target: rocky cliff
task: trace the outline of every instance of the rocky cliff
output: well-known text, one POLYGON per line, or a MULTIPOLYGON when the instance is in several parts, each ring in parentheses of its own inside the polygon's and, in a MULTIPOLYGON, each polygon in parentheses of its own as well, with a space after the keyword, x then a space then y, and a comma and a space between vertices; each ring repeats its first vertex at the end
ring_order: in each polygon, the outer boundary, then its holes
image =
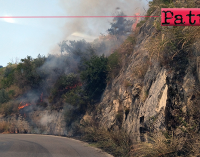
MULTIPOLYGON (((127 58, 118 76, 107 86, 100 103, 98 105, 96 110, 93 115, 103 128, 118 130, 122 128, 132 137, 133 141, 147 141, 147 134, 152 133, 168 132, 174 135, 178 135, 189 129, 198 130, 198 125, 195 121, 199 112, 198 106, 199 94, 198 89, 199 83, 198 76, 199 72, 198 61, 198 55, 197 40, 193 45, 193 49, 189 50, 191 55, 186 55, 183 53, 178 55, 168 64, 163 65, 160 60, 157 60, 156 57, 152 57, 146 46, 151 40, 155 36, 159 33, 161 41, 162 39, 162 29, 160 32, 156 27, 156 18, 149 18, 140 28, 136 34, 137 41, 132 53, 127 58), (195 127, 191 126, 195 123, 195 127)), ((160 14, 158 9, 151 16, 160 14)))

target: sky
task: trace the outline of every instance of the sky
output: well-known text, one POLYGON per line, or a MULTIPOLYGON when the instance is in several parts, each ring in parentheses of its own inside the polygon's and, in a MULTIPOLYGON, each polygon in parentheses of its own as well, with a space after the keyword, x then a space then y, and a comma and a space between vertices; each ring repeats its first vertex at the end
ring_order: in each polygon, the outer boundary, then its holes
MULTIPOLYGON (((0 65, 5 67, 9 62, 14 63, 18 63, 20 59, 25 58, 28 56, 35 58, 40 54, 46 56, 51 53, 60 53, 58 43, 64 40, 79 40, 84 39, 87 41, 92 41, 100 35, 100 33, 105 34, 107 29, 109 28, 109 24, 113 20, 110 18, 103 18, 99 19, 95 18, 85 19, 78 18, 76 19, 50 18, 46 19, 34 18, 0 18, 0 65)), ((144 11, 148 9, 148 4, 147 0, 77 0, 16 0, 0 0, 0 16, 70 16, 112 16, 116 14, 116 11, 123 11, 126 15, 131 16, 138 12, 144 15, 144 11)))

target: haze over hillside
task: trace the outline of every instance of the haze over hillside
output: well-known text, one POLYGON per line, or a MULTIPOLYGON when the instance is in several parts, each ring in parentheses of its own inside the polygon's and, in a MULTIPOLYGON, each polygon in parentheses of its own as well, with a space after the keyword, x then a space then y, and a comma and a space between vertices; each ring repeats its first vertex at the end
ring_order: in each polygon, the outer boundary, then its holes
MULTIPOLYGON (((52 53, 61 53, 57 44, 63 40, 79 40, 84 39, 87 41, 92 41, 100 35, 100 33, 105 34, 110 22, 112 22, 112 18, 60 18, 62 19, 56 18, 39 19, 37 18, 0 18, 1 30, 1 36, 0 40, 1 46, 0 50, 1 52, 0 65, 6 66, 10 62, 19 62, 21 58, 24 58, 28 55, 36 58, 38 54, 45 55, 52 53)), ((0 11, 0 16, 74 16, 78 15, 83 16, 111 16, 115 15, 120 10, 115 8, 119 8, 127 15, 133 15, 140 10, 141 14, 145 12, 143 8, 147 11, 148 6, 146 0, 136 0, 132 1, 130 0, 126 1, 120 0, 107 2, 106 0, 95 2, 89 0, 85 1, 82 0, 80 1, 69 0, 65 1, 60 0, 46 1, 48 0, 42 1, 37 0, 33 2, 29 2, 22 0, 19 2, 11 0, 1 2, 0 11)))

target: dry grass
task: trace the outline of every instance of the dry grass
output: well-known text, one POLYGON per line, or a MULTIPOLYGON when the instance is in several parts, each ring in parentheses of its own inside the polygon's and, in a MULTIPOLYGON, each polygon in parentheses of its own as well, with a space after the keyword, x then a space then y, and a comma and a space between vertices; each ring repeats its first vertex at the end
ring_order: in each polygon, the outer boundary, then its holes
POLYGON ((123 83, 123 86, 126 88, 130 87, 131 86, 132 86, 131 82, 126 79, 125 79, 123 83))
POLYGON ((149 3, 149 10, 147 12, 147 16, 151 15, 151 13, 157 9, 164 8, 183 8, 181 7, 188 8, 196 8, 197 6, 195 0, 154 0, 150 2, 149 3))
POLYGON ((133 68, 132 73, 132 77, 134 77, 138 79, 143 79, 149 67, 150 65, 151 67, 151 63, 148 61, 144 62, 142 62, 142 63, 133 68))
POLYGON ((134 143, 131 148, 130 155, 132 157, 164 157, 173 156, 171 157, 180 156, 190 156, 192 157, 200 155, 200 135, 198 134, 192 134, 188 133, 187 135, 182 134, 182 136, 177 137, 173 136, 165 137, 166 136, 160 134, 153 137, 149 137, 149 141, 151 142, 142 142, 134 143))
POLYGON ((127 37, 127 38, 124 42, 119 48, 118 50, 120 54, 126 54, 130 55, 133 51, 133 49, 136 43, 136 35, 135 34, 131 34, 131 35, 127 37))
POLYGON ((200 40, 200 27, 187 27, 189 26, 184 27, 178 26, 180 27, 170 27, 172 28, 167 27, 163 28, 163 30, 156 35, 157 36, 152 37, 146 45, 145 47, 148 52, 149 52, 149 57, 151 61, 153 58, 160 62, 162 65, 166 65, 170 62, 174 60, 174 58, 181 55, 181 53, 184 53, 185 58, 186 57, 192 54, 192 52, 191 50, 194 43, 198 40, 200 40))
POLYGON ((2 119, 0 121, 0 133, 24 133, 27 132, 25 133, 29 132, 30 134, 31 129, 30 131, 30 127, 27 121, 26 121, 20 116, 17 118, 13 116, 12 118, 6 120, 2 119))
POLYGON ((139 30, 138 30, 134 33, 133 33, 127 37, 127 38, 120 46, 116 46, 114 52, 108 57, 109 61, 108 69, 109 71, 109 75, 107 81, 108 83, 116 77, 119 73, 121 69, 125 66, 127 66, 128 60, 130 60, 130 57, 129 57, 133 51, 134 47, 136 43, 136 37, 139 30))
POLYGON ((127 66, 125 65, 129 62, 127 61, 131 58, 129 57, 133 52, 133 50, 136 44, 136 37, 139 31, 140 30, 136 30, 136 31, 132 33, 132 34, 127 37, 127 38, 116 50, 119 55, 119 61, 120 67, 122 67, 127 66))
POLYGON ((178 147, 179 141, 174 139, 167 139, 163 136, 159 135, 158 137, 150 138, 151 140, 151 142, 144 142, 136 143, 132 146, 132 150, 130 152, 130 156, 139 157, 147 157, 145 156, 152 157, 161 157, 168 156, 176 152, 178 147))
POLYGON ((3 120, 1 120, 0 123, 0 133, 7 132, 9 131, 9 126, 11 125, 7 122, 3 120))
MULTIPOLYGON (((168 64, 168 63, 174 59, 174 57, 178 56, 179 54, 184 52, 186 55, 190 53, 191 53, 191 48, 195 41, 200 39, 200 27, 179 26, 179 27, 160 27, 161 19, 159 18, 154 21, 154 26, 156 29, 156 33, 151 37, 149 41, 146 45, 145 47, 148 52, 149 52, 149 57, 151 61, 152 58, 156 58, 159 61, 164 65, 168 64)), ((154 0, 154 1, 150 3, 150 10, 155 10, 155 8, 159 10, 163 7, 171 7, 169 8, 178 7, 184 7, 186 8, 191 7, 195 8, 196 7, 195 2, 194 0, 186 0, 185 3, 178 1, 165 1, 165 3, 159 0, 154 0)))
POLYGON ((16 85, 12 85, 8 88, 6 88, 6 92, 13 91, 14 91, 14 94, 12 98, 15 98, 23 94, 23 90, 17 86, 16 85))
POLYGON ((90 121, 90 123, 81 124, 83 125, 80 127, 80 131, 82 135, 82 140, 86 141, 97 147, 102 149, 107 152, 115 156, 120 157, 124 157, 129 156, 129 153, 131 144, 130 137, 122 130, 109 131, 104 128, 98 126, 94 121, 90 121))
POLYGON ((141 95, 141 102, 145 102, 148 97, 149 94, 147 90, 142 90, 141 95))

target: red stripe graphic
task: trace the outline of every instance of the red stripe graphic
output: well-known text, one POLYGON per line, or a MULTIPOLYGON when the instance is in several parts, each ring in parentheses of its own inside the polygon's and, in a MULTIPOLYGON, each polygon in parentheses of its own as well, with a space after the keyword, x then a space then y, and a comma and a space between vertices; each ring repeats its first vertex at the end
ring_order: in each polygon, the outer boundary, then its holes
POLYGON ((159 16, 0 16, 0 18, 106 18, 121 17, 161 17, 159 16))

